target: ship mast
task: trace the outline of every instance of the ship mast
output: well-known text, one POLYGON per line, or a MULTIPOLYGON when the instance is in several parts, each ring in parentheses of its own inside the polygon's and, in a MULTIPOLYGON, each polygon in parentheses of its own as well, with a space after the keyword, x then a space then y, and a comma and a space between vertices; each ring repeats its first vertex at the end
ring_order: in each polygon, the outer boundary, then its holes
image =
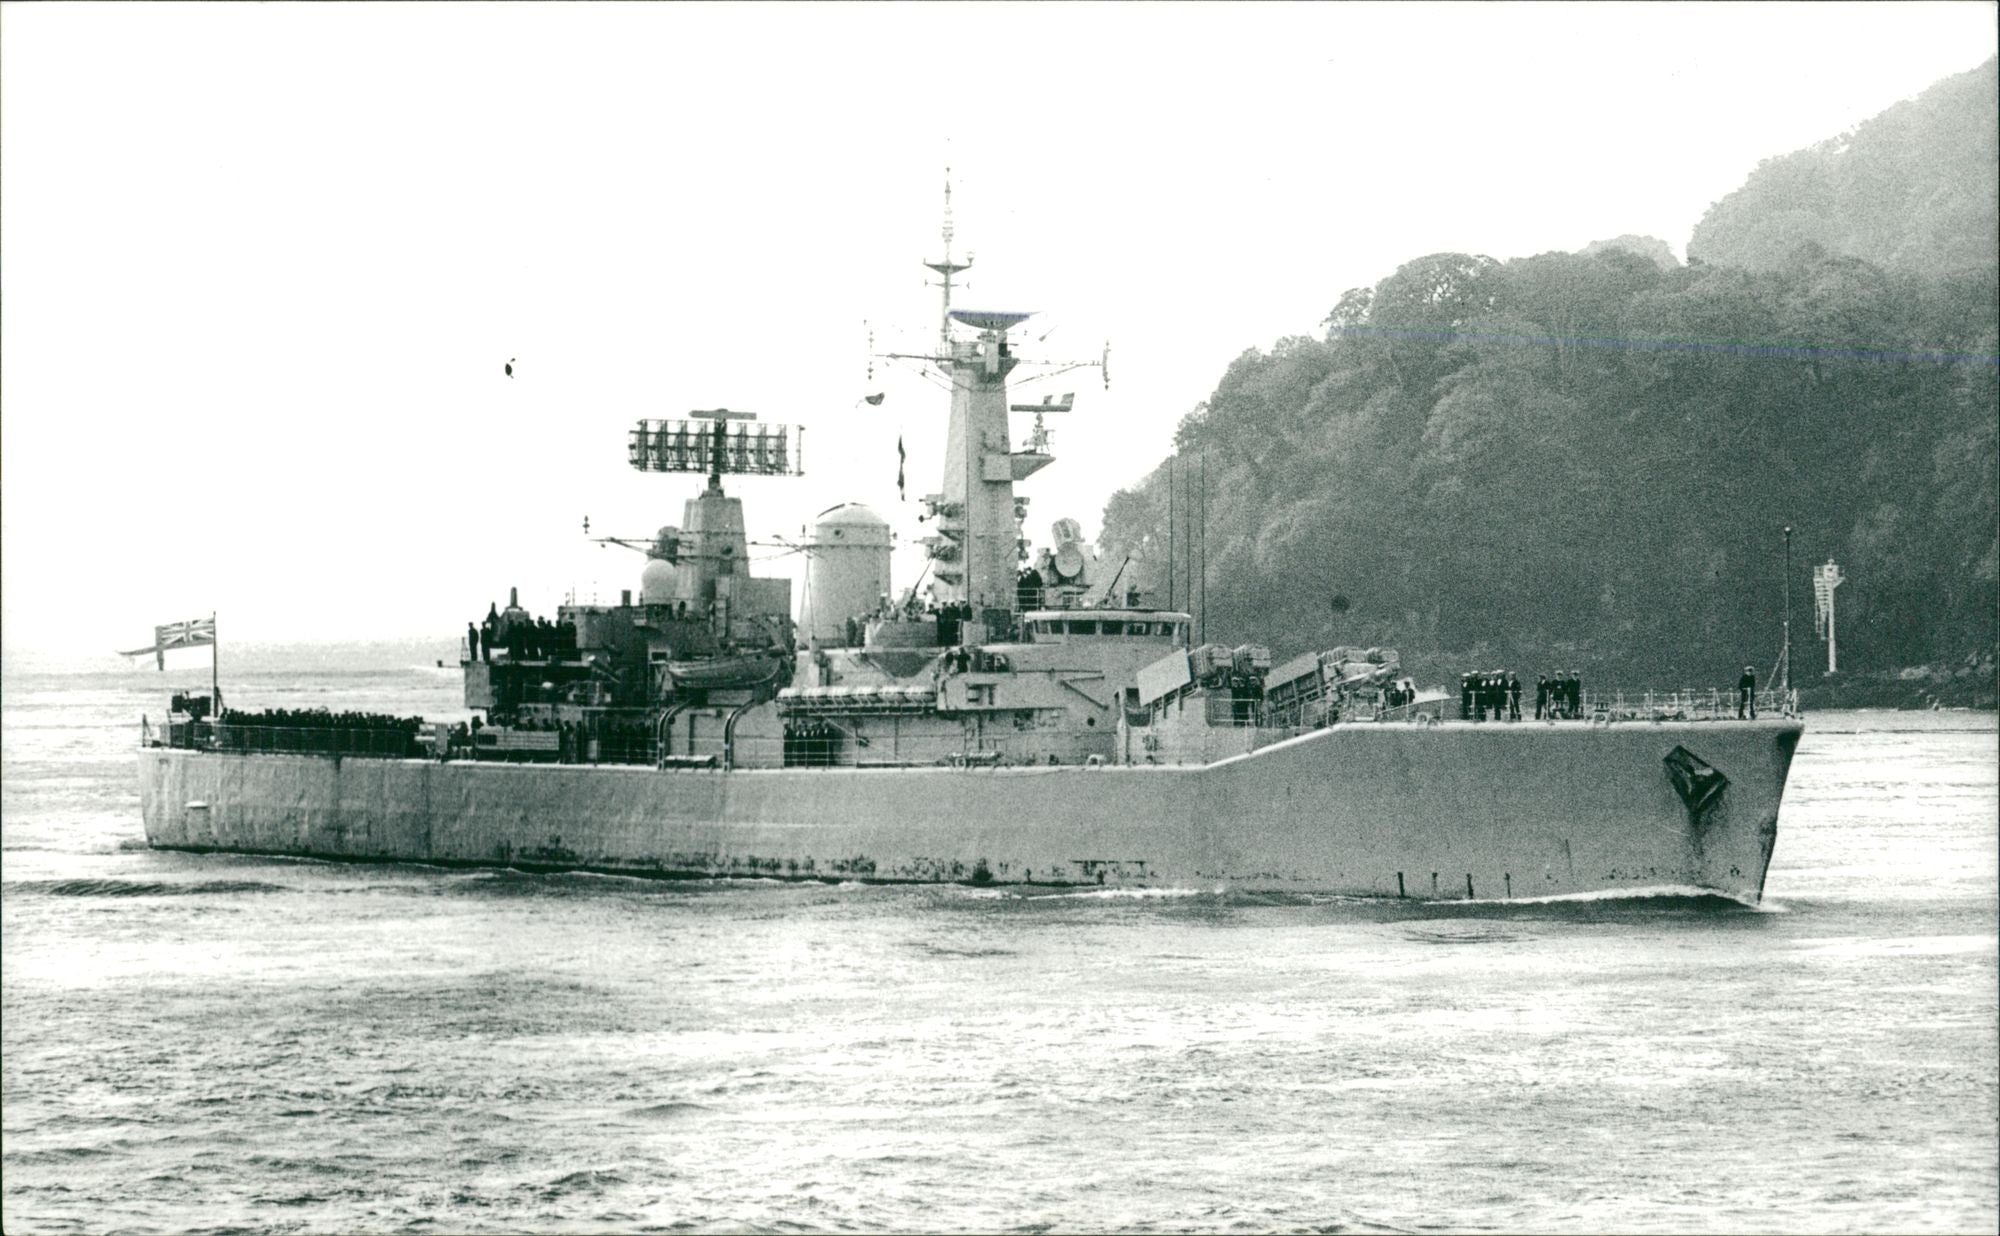
MULTIPOLYGON (((886 358, 921 362, 937 367, 949 381, 951 403, 945 448, 942 492, 924 496, 936 531, 926 539, 934 599, 945 604, 963 604, 994 639, 1011 627, 1019 598, 1019 562, 1024 554, 1020 525, 1025 500, 1017 502, 1013 486, 1052 462, 1043 414, 1070 412, 1073 396, 1020 407, 1008 404, 1007 377, 1019 362, 1007 333, 1032 315, 1024 312, 971 311, 951 308, 954 277, 972 266, 972 254, 955 259, 950 173, 946 168, 942 259, 922 263, 939 275, 942 292, 939 347, 931 354, 883 353, 886 358), (1011 447, 1008 417, 1014 411, 1036 413, 1036 428, 1023 451, 1011 447), (953 323, 977 333, 973 338, 953 337, 953 323)), ((1053 372, 1089 367, 1105 368, 1109 346, 1099 360, 1058 364, 1053 372)))
POLYGON ((943 256, 940 260, 923 263, 941 276, 942 300, 940 324, 940 345, 947 354, 950 349, 950 319, 953 276, 971 268, 973 261, 972 254, 967 253, 963 262, 954 261, 952 254, 954 227, 951 200, 950 167, 945 168, 943 224, 942 228, 943 256))

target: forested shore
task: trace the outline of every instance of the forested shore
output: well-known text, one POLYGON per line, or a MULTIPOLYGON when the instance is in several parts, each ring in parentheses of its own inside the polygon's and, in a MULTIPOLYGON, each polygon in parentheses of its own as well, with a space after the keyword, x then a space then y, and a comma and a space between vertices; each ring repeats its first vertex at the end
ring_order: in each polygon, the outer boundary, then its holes
POLYGON ((1930 666, 1951 702, 1992 706, 2000 573, 1995 420, 2000 417, 2000 283, 1994 264, 1992 61, 1818 148, 1769 161, 1697 226, 1686 266, 1661 242, 1639 237, 1513 260, 1446 252, 1408 260, 1376 285, 1337 296, 1323 333, 1244 352, 1177 430, 1175 456, 1107 504, 1103 547, 1143 563, 1163 604, 1171 538, 1177 603, 1186 606, 1189 567, 1205 578, 1208 638, 1271 643, 1281 654, 1336 644, 1394 645, 1428 682, 1468 669, 1581 670, 1599 683, 1730 684, 1746 662, 1767 674, 1781 646, 1788 526, 1794 681, 1816 681, 1826 662, 1815 632, 1810 566, 1835 558, 1850 582, 1837 593, 1840 668, 1861 679, 1930 666))

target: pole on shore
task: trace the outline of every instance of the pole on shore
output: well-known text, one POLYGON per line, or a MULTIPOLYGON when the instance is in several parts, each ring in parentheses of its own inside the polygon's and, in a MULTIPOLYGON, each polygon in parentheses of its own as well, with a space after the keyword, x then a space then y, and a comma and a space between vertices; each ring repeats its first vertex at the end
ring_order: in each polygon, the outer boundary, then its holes
POLYGON ((216 621, 216 612, 211 612, 211 640, 212 696, 215 719, 219 723, 222 712, 222 699, 219 687, 219 628, 216 621))
POLYGON ((1778 685, 1781 692, 1789 689, 1789 647, 1790 607, 1791 545, 1792 527, 1786 524, 1783 528, 1784 542, 1784 562, 1783 595, 1784 601, 1783 636, 1781 648, 1779 681, 1778 685))

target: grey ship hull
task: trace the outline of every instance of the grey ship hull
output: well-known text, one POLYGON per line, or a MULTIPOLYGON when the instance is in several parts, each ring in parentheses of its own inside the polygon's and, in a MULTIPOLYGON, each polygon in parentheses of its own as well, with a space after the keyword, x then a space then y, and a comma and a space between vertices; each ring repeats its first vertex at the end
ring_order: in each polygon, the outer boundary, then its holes
POLYGON ((143 817, 148 843, 157 848, 339 859, 613 872, 652 876, 1220 888, 1419 898, 1516 898, 1670 887, 1702 889, 1754 904, 1761 896, 1786 776, 1803 724, 1781 719, 1739 723, 1343 725, 1199 768, 1126 766, 978 769, 675 770, 233 754, 150 747, 140 750, 143 817), (1679 745, 1725 773, 1729 786, 1699 814, 1683 803, 1662 762, 1679 745))

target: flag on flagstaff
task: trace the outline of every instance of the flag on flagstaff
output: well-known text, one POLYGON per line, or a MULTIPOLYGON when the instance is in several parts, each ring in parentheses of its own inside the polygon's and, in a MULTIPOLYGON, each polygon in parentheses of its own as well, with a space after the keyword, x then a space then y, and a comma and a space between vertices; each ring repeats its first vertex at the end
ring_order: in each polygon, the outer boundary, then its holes
POLYGON ((898 468, 898 478, 899 500, 906 501, 905 484, 905 471, 904 467, 906 456, 902 435, 899 435, 898 444, 899 463, 898 468))
POLYGON ((156 626, 154 644, 150 647, 125 651, 121 655, 133 656, 151 654, 155 655, 158 669, 164 672, 164 653, 168 650, 212 645, 216 644, 216 618, 212 615, 205 619, 196 619, 156 626))

